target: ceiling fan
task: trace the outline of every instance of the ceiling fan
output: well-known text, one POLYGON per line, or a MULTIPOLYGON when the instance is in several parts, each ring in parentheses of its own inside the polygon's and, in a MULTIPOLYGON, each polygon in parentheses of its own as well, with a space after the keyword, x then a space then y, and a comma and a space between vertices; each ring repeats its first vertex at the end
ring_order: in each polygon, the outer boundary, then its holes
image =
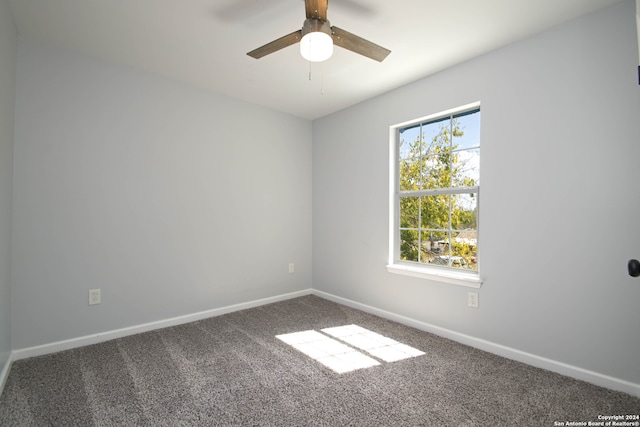
POLYGON ((305 0, 306 19, 301 29, 284 36, 262 46, 247 53, 251 57, 257 59, 299 42, 302 56, 309 61, 318 62, 328 59, 332 54, 334 44, 343 48, 375 60, 381 62, 388 56, 391 51, 378 45, 335 26, 331 26, 327 18, 328 0, 305 0))

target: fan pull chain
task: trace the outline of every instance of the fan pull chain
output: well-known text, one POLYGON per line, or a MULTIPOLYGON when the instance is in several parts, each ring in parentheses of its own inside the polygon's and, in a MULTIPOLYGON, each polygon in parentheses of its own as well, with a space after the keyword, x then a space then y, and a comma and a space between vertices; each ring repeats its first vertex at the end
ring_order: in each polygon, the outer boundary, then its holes
POLYGON ((320 79, 321 80, 320 85, 320 94, 323 95, 324 95, 324 64, 321 64, 320 75, 321 76, 320 79))
MULTIPOLYGON (((320 95, 324 95, 324 71, 321 63, 320 78, 320 95)), ((309 65, 308 80, 310 81, 314 80, 312 78, 312 63, 313 62, 309 61, 309 65)))

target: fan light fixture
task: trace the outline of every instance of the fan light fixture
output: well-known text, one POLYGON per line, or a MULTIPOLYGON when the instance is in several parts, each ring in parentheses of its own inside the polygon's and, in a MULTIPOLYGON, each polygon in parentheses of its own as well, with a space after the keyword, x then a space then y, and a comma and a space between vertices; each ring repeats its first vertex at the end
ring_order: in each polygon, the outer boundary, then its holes
POLYGON ((333 53, 333 39, 331 35, 331 28, 328 21, 321 21, 317 19, 307 19, 304 23, 302 30, 303 37, 300 42, 300 52, 303 58, 312 62, 321 62, 330 58, 333 53))
POLYGON ((327 60, 332 56, 333 50, 333 42, 332 37, 322 32, 312 32, 304 35, 300 43, 300 52, 303 58, 312 62, 319 62, 327 60))

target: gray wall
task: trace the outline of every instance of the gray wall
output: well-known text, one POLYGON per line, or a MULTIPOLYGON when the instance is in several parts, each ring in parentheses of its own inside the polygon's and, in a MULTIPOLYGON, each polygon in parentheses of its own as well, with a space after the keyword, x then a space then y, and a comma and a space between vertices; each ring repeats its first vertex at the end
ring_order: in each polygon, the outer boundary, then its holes
POLYGON ((640 258, 640 166, 640 88, 637 75, 638 55, 633 1, 627 1, 586 16, 314 122, 313 163, 313 288, 457 332, 588 370, 640 384, 638 327, 640 323, 640 280, 627 276, 626 263, 631 258, 640 258), (482 128, 480 232, 481 276, 486 280, 479 292, 479 310, 466 307, 468 288, 395 275, 385 271, 388 254, 388 178, 389 126, 476 101, 482 101, 482 128))
POLYGON ((311 288, 311 122, 217 95, 148 74, 18 40, 14 179, 12 348, 17 349, 64 340, 311 288), (88 289, 102 289, 102 305, 87 306, 88 289), (295 274, 287 273, 290 261, 296 264, 295 274))
POLYGON ((14 110, 16 59, 15 30, 9 5, 6 0, 0 0, 0 373, 8 361, 11 350, 11 228, 12 202, 12 167, 14 130, 14 110))

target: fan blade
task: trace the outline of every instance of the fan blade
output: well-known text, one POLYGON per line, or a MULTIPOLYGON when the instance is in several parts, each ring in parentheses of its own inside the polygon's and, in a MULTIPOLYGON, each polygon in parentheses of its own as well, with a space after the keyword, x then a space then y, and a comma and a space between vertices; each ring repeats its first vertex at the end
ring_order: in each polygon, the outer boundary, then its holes
POLYGON ((247 53, 247 55, 257 59, 272 53, 299 42, 302 36, 302 30, 298 30, 294 32, 284 36, 262 46, 247 53))
POLYGON ((381 62, 388 56, 391 51, 367 40, 346 31, 337 27, 331 27, 332 31, 334 44, 343 48, 354 52, 375 60, 381 62))
POLYGON ((318 19, 322 21, 327 21, 327 16, 328 0, 305 0, 305 4, 306 18, 309 19, 309 18, 318 19))

